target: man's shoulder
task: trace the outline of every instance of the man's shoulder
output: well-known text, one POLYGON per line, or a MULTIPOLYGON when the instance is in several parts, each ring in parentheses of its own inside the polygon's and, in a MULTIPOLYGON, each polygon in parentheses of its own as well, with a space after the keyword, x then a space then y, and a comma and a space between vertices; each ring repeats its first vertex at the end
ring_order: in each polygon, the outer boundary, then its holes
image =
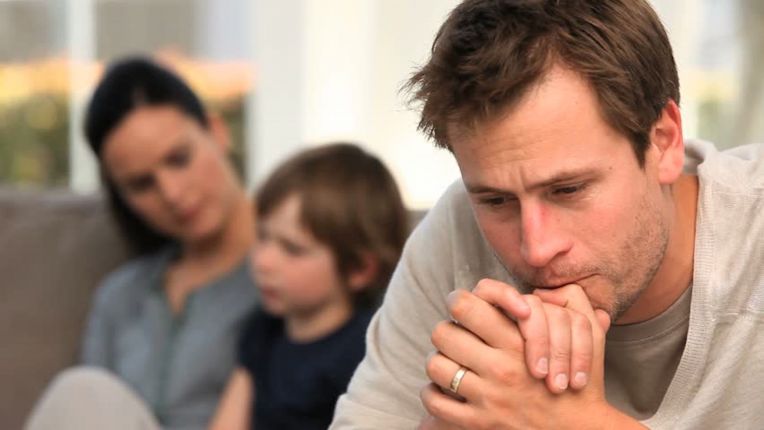
POLYGON ((689 139, 686 143, 686 159, 685 168, 687 172, 697 174, 706 185, 713 185, 720 191, 750 193, 754 195, 761 194, 764 189, 764 144, 752 144, 719 150, 712 144, 708 142, 689 139))
POLYGON ((503 280, 509 280, 508 274, 485 239, 473 212, 468 194, 461 180, 457 180, 449 186, 438 201, 416 228, 407 244, 406 256, 412 256, 418 264, 428 260, 431 266, 441 273, 453 278, 455 288, 471 288, 481 279, 487 277, 503 280))
POLYGON ((482 239, 470 207, 468 197, 461 180, 457 180, 448 187, 434 205, 417 225, 406 244, 405 254, 415 254, 419 256, 429 256, 441 258, 448 258, 444 253, 453 251, 453 242, 464 243, 482 239))
POLYGON ((461 180, 455 180, 443 193, 431 210, 430 209, 415 230, 425 230, 429 235, 438 234, 447 237, 461 237, 465 239, 482 241, 482 237, 473 213, 468 194, 461 180))
POLYGON ((764 267, 760 263, 764 257, 764 145, 756 144, 719 151, 709 144, 703 143, 688 147, 702 160, 697 166, 700 185, 695 246, 695 285, 710 286, 711 302, 716 308, 725 312, 737 313, 744 309, 754 309, 758 312, 764 311, 764 267))

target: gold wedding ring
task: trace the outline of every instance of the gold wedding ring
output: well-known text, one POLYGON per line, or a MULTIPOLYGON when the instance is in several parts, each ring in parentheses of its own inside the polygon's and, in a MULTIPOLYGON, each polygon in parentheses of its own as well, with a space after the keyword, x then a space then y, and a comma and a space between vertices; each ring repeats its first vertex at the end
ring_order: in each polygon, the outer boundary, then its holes
POLYGON ((458 390, 462 380, 468 370, 464 367, 460 367, 456 372, 453 377, 450 384, 449 389, 453 394, 458 394, 458 390))

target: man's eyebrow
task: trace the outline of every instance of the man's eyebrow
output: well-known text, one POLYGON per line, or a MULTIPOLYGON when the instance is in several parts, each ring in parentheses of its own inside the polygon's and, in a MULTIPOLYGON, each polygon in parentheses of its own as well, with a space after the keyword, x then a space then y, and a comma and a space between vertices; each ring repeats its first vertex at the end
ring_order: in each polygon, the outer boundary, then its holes
MULTIPOLYGON (((557 172, 552 176, 527 186, 528 190, 533 190, 547 187, 566 182, 588 178, 593 178, 599 175, 597 170, 592 168, 586 167, 587 168, 574 169, 557 172)), ((481 184, 476 184, 465 182, 465 187, 470 194, 514 194, 514 191, 499 188, 481 184)))
POLYGON ((562 183, 596 177, 599 176, 598 170, 590 167, 584 167, 586 168, 573 169, 559 172, 548 178, 530 186, 529 189, 543 188, 562 183))
POLYGON ((509 191, 485 185, 477 184, 473 184, 465 182, 464 181, 465 187, 470 194, 513 194, 509 191))

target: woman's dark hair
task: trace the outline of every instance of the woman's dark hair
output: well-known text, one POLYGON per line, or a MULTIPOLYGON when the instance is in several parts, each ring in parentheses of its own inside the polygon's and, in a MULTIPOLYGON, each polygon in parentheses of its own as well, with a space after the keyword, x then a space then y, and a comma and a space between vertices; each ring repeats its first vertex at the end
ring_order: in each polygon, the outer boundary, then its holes
POLYGON ((345 277, 365 263, 365 256, 376 258, 377 270, 375 278, 354 296, 356 306, 370 307, 376 305, 398 262, 408 231, 407 213, 392 175, 380 160, 355 145, 346 143, 335 143, 306 150, 297 154, 278 167, 265 181, 256 193, 256 212, 260 218, 268 215, 290 196, 297 195, 301 203, 301 223, 317 240, 330 248, 335 258, 338 272, 345 277))
POLYGON ((164 245, 174 242, 172 238, 163 235, 152 228, 131 209, 121 197, 105 169, 102 158, 104 144, 109 136, 129 114, 139 107, 164 105, 175 107, 208 130, 209 124, 203 105, 186 83, 175 74, 146 58, 134 57, 117 61, 109 66, 104 76, 96 88, 87 108, 84 129, 87 140, 97 157, 101 166, 101 175, 106 189, 113 214, 121 230, 136 254, 144 254, 156 250, 164 245))

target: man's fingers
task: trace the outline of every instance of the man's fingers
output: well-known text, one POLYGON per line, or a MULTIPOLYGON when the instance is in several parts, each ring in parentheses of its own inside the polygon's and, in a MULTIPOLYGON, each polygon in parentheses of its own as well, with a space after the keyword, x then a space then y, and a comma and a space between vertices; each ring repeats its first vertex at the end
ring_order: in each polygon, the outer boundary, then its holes
POLYGON ((608 331, 611 324, 611 319, 609 314, 605 311, 601 309, 596 309, 595 312, 596 319, 604 333, 608 331))
POLYGON ((532 292, 546 303, 563 307, 571 311, 571 345, 570 384, 573 389, 582 389, 592 377, 600 378, 601 370, 595 371, 592 363, 604 361, 604 337, 610 325, 609 315, 604 310, 592 308, 591 303, 581 287, 575 284, 571 284, 552 290, 539 289, 532 292), (587 325, 577 317, 582 314, 588 321, 587 325))
POLYGON ((516 320, 526 318, 530 316, 531 310, 523 295, 518 292, 515 288, 505 283, 490 279, 482 279, 477 284, 472 293, 489 303, 500 308, 511 318, 516 320))
POLYGON ((596 315, 588 297, 580 286, 576 284, 571 284, 551 290, 545 289, 537 289, 533 291, 533 294, 541 298, 544 302, 553 304, 581 313, 589 319, 592 327, 599 329, 594 334, 595 339, 604 339, 603 337, 605 330, 600 331, 602 325, 596 315))
POLYGON ((517 350, 522 350, 522 341, 514 323, 490 302, 480 297, 476 294, 462 289, 457 289, 449 294, 447 299, 450 315, 460 325, 477 336, 490 346, 498 348, 511 348, 517 350))
MULTIPOLYGON (((442 321, 434 328, 431 337, 432 343, 438 351, 453 361, 471 369, 479 375, 489 372, 496 367, 496 360, 499 360, 497 350, 492 347, 479 338, 465 325, 453 323, 449 321, 442 321)), ((505 336, 516 337, 518 346, 515 350, 518 355, 522 355, 522 342, 516 327, 507 321, 509 328, 505 329, 498 328, 505 331, 505 336)), ((489 306, 493 312, 498 311, 489 306)))
MULTIPOLYGON (((526 366, 532 376, 538 379, 545 379, 550 373, 550 328, 546 311, 540 297, 533 295, 522 295, 514 288, 501 282, 488 279, 484 279, 479 282, 473 292, 477 296, 491 304, 500 308, 511 318, 515 319, 521 335, 525 344, 525 356, 526 366)), ((564 337, 570 337, 569 333, 563 334, 558 330, 558 355, 568 355, 570 351, 568 340, 563 347, 564 337)), ((561 365, 558 358, 555 368, 558 372, 563 369, 568 369, 569 363, 561 365)))
POLYGON ((580 313, 575 311, 565 310, 569 313, 571 332, 571 339, 570 384, 571 388, 578 390, 583 389, 589 381, 593 356, 593 339, 591 322, 587 317, 580 313))
POLYGON ((532 375, 538 379, 544 379, 549 373, 549 362, 550 350, 549 329, 546 312, 542 301, 537 296, 527 296, 526 301, 531 309, 530 316, 517 322, 521 334, 525 342, 525 353, 526 365, 532 375))
POLYGON ((551 289, 536 289, 532 293, 542 298, 544 302, 555 304, 559 306, 577 311, 588 316, 593 316, 593 309, 590 300, 583 290, 582 287, 576 284, 570 284, 559 288, 551 289))
POLYGON ((424 428, 451 429, 461 429, 460 424, 475 422, 474 412, 474 408, 468 404, 455 399, 445 394, 434 384, 429 384, 421 390, 420 395, 422 403, 426 410, 435 420, 426 424, 431 425, 440 424, 444 425, 448 422, 448 426, 442 427, 426 427, 424 428))
POLYGON ((447 392, 447 394, 454 396, 458 399, 463 398, 470 399, 474 399, 477 394, 475 390, 474 378, 478 376, 465 367, 465 373, 458 375, 457 373, 462 367, 457 363, 440 353, 436 353, 429 355, 426 366, 426 372, 430 380, 447 392), (456 393, 453 393, 450 389, 453 383, 456 383, 456 393))
POLYGON ((565 391, 568 387, 570 380, 571 348, 571 320, 569 311, 559 306, 550 304, 545 304, 544 309, 546 313, 549 327, 549 346, 550 350, 549 373, 546 378, 548 389, 554 393, 560 393, 565 391))

